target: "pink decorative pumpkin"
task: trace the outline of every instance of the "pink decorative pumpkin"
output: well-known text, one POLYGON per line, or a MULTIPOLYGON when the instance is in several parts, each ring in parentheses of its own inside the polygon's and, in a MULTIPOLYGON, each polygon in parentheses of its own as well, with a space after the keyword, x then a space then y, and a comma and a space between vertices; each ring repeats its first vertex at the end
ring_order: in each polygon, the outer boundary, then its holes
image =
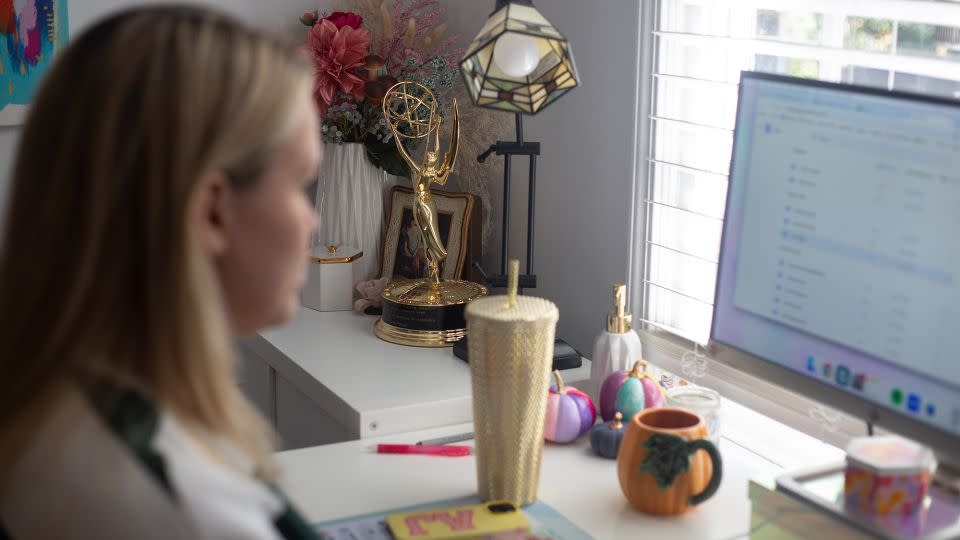
MULTIPOLYGON (((599 397, 601 414, 604 421, 609 421, 613 419, 617 409, 618 393, 621 403, 625 401, 640 404, 639 407, 644 409, 663 406, 665 399, 665 393, 652 374, 641 369, 646 367, 648 363, 642 359, 634 363, 633 369, 626 371, 617 371, 608 376, 602 384, 599 397), (632 378, 637 380, 639 384, 634 383, 624 386, 625 382, 632 378), (625 395, 631 393, 636 393, 636 395, 625 395)), ((624 420, 629 421, 637 411, 629 407, 624 407, 624 420)))
POLYGON ((546 440, 559 443, 569 443, 590 430, 596 420, 596 408, 589 396, 573 387, 565 386, 560 375, 559 371, 554 371, 556 386, 550 388, 547 399, 547 408, 544 435, 546 440))

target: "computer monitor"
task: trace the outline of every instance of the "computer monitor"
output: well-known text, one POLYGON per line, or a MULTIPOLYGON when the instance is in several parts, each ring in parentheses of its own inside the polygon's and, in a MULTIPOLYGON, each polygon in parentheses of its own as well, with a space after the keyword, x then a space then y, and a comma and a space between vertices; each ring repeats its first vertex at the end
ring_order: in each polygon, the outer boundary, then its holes
POLYGON ((932 447, 955 469, 960 468, 960 267, 960 101, 752 72, 742 73, 711 337, 714 358, 932 447))

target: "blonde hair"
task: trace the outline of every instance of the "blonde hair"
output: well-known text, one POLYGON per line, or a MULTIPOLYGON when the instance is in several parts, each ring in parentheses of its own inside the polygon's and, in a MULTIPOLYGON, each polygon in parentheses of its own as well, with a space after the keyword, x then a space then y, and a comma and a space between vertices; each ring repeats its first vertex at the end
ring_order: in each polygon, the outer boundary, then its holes
POLYGON ((289 134, 299 92, 309 92, 310 71, 293 50, 229 17, 205 8, 167 5, 126 11, 102 21, 78 38, 56 61, 35 99, 19 144, 0 259, 0 341, 5 349, 0 364, 0 479, 35 424, 52 406, 75 371, 139 383, 155 401, 198 430, 228 438, 267 472, 272 439, 265 422, 239 391, 224 305, 213 264, 200 250, 187 219, 202 177, 222 171, 236 190, 256 184, 278 144, 289 134))

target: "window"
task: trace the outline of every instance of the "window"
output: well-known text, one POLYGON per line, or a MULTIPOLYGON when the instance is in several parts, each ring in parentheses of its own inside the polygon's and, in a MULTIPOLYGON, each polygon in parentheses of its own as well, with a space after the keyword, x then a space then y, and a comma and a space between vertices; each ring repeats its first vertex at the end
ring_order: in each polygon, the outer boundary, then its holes
POLYGON ((643 52, 652 55, 650 72, 640 76, 650 77, 649 144, 645 158, 646 176, 644 263, 642 282, 644 319, 696 343, 708 342, 735 117, 739 71, 756 70, 870 86, 960 98, 960 3, 914 0, 867 2, 851 0, 658 0, 653 10, 652 46, 643 52))

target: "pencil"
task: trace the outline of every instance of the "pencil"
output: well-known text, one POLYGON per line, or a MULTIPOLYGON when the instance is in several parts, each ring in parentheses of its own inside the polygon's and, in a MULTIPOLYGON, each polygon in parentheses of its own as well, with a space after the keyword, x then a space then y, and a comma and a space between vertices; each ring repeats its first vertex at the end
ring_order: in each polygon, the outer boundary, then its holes
POLYGON ((415 444, 420 445, 443 445, 451 443, 464 441, 473 439, 475 437, 471 431, 467 433, 464 433, 420 441, 415 444))

